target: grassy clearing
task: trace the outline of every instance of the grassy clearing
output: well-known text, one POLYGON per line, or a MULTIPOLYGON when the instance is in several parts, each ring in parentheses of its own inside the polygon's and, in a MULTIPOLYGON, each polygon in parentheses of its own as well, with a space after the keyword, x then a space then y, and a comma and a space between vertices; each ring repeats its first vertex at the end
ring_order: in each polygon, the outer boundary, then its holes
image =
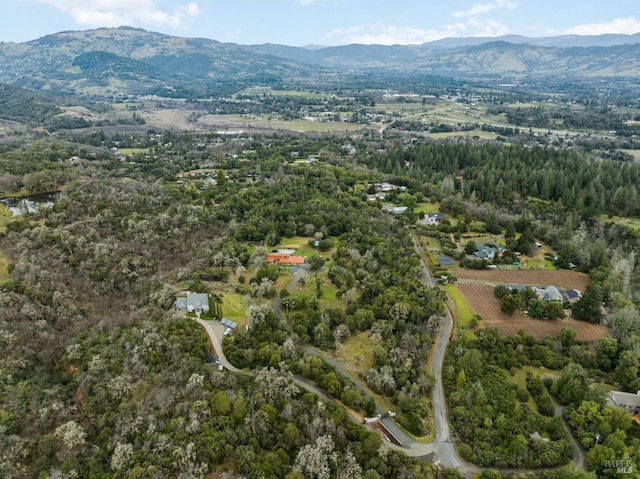
POLYGON ((370 332, 362 332, 349 338, 335 353, 336 358, 343 362, 348 363, 352 368, 367 371, 373 367, 373 360, 372 351, 374 345, 370 336, 370 332))
MULTIPOLYGON (((518 369, 512 374, 511 372, 507 373, 507 377, 510 382, 526 389, 526 376, 529 371, 535 376, 537 375, 543 378, 546 377, 551 377, 555 380, 560 377, 560 372, 547 369, 548 368, 542 367, 525 366, 519 369, 518 369)), ((537 405, 531 396, 527 402, 526 402, 533 411, 538 412, 537 405)))
MULTIPOLYGON (((512 375, 507 373, 507 377, 510 382, 517 385, 522 388, 526 389, 526 378, 527 370, 531 369, 520 368, 512 375)), ((533 412, 538 412, 537 406, 533 398, 530 396, 526 403, 533 412)), ((534 375, 536 374, 534 371, 534 375)))
MULTIPOLYGON (((296 249, 295 255, 308 257, 317 254, 321 255, 326 259, 330 258, 335 250, 335 248, 325 252, 321 252, 316 248, 308 244, 308 242, 314 239, 309 237, 294 237, 290 238, 284 239, 278 247, 282 249, 296 249)), ((336 245, 337 237, 329 237, 336 245)))
MULTIPOLYGON (((337 298, 338 288, 333 284, 330 281, 324 274, 318 276, 321 287, 321 296, 319 300, 319 304, 321 308, 326 309, 330 308, 333 309, 343 309, 345 305, 341 299, 337 298)), ((315 292, 316 287, 314 279, 313 288, 315 292)))
POLYGON ((322 100, 328 97, 334 97, 334 95, 325 95, 306 91, 284 90, 270 90, 268 93, 269 95, 279 97, 291 97, 311 99, 317 99, 322 100))
POLYGON ((635 161, 640 161, 640 150, 622 149, 619 150, 627 154, 628 154, 633 157, 635 161))
POLYGON ((373 109, 374 111, 379 112, 402 113, 416 114, 421 113, 428 113, 428 108, 420 103, 378 103, 373 109))
POLYGON ((419 212, 428 213, 435 213, 440 212, 440 204, 438 203, 430 203, 425 202, 421 203, 418 203, 414 209, 414 213, 421 213, 419 212))
POLYGON ((457 328, 468 328, 471 319, 475 314, 460 292, 455 285, 450 285, 446 285, 444 288, 450 300, 449 300, 448 304, 450 308, 457 328))
POLYGON ((235 94, 237 96, 250 95, 248 96, 265 95, 279 97, 293 97, 313 99, 324 99, 329 97, 332 98, 336 96, 332 94, 321 94, 303 90, 274 90, 268 87, 249 87, 235 94))
POLYGON ((499 244, 504 244, 504 240, 502 240, 492 235, 482 235, 475 233, 467 233, 462 235, 466 242, 471 241, 478 243, 482 243, 493 242, 499 244))
POLYGON ((3 252, 0 251, 0 283, 2 283, 8 280, 9 278, 8 266, 10 263, 9 258, 5 256, 3 252))
POLYGON ((245 296, 237 293, 226 293, 222 295, 222 312, 223 316, 239 324, 239 328, 243 328, 247 321, 246 314, 246 310, 248 307, 245 296))
POLYGON ((249 117, 235 114, 237 115, 207 115, 200 118, 199 123, 206 125, 222 127, 230 129, 243 129, 250 128, 274 130, 287 130, 301 132, 335 132, 358 131, 362 129, 362 125, 358 124, 338 121, 323 121, 293 120, 293 121, 277 119, 267 115, 259 117, 255 116, 249 117))
POLYGON ((422 237, 421 239, 423 247, 428 248, 439 248, 439 243, 437 239, 432 237, 422 237))
POLYGON ((120 148, 119 151, 124 154, 127 155, 137 154, 142 153, 147 153, 149 150, 145 148, 120 148))
POLYGON ((328 121, 324 122, 300 120, 293 121, 271 120, 266 123, 272 128, 304 132, 337 132, 358 131, 362 129, 362 125, 354 123, 328 121))
POLYGON ((427 251, 426 253, 428 262, 428 264, 429 262, 431 267, 436 267, 434 266, 439 265, 439 261, 437 260, 437 256, 435 252, 431 251, 427 251))
POLYGON ((7 228, 7 224, 11 221, 12 221, 12 213, 8 208, 1 204, 0 205, 0 232, 6 232, 7 228))
POLYGON ((601 215, 600 218, 603 222, 607 222, 626 226, 635 229, 640 230, 640 218, 622 217, 617 216, 613 216, 601 215))

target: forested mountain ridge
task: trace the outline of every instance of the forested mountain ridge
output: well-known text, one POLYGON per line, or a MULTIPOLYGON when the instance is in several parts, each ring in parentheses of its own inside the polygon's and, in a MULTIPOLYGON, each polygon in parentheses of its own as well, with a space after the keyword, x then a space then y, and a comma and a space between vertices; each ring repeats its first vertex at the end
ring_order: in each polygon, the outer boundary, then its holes
POLYGON ((191 38, 182 38, 125 27, 113 29, 101 29, 76 32, 62 32, 19 44, 3 42, 0 46, 0 80, 36 89, 46 89, 81 92, 86 88, 101 86, 126 94, 144 93, 159 87, 173 88, 198 83, 202 86, 220 79, 231 78, 238 79, 259 77, 279 79, 302 74, 311 74, 315 68, 271 56, 252 52, 243 47, 233 44, 223 44, 214 40, 191 38), (71 87, 70 82, 80 83, 71 87))
POLYGON ((275 55, 283 55, 296 60, 316 63, 327 67, 361 69, 389 69, 401 72, 408 71, 464 77, 471 75, 481 76, 540 77, 559 75, 594 77, 634 77, 640 72, 638 57, 640 44, 604 47, 579 47, 567 48, 535 46, 527 44, 516 44, 505 41, 492 41, 476 45, 466 45, 447 48, 435 48, 430 44, 401 46, 365 45, 350 45, 311 50, 286 48, 272 45, 257 46, 258 51, 275 55))
POLYGON ((570 77, 637 77, 640 73, 640 46, 636 44, 619 46, 562 48, 509 43, 502 41, 445 48, 431 44, 415 45, 350 45, 311 49, 268 44, 246 46, 198 38, 182 38, 125 27, 113 29, 102 29, 52 34, 29 42, 0 44, 0 82, 57 92, 89 94, 98 90, 105 94, 139 94, 179 88, 198 88, 201 92, 213 83, 224 80, 275 82, 295 78, 311 78, 323 73, 338 73, 347 70, 387 70, 397 72, 417 72, 459 77, 541 77, 559 75, 570 77))

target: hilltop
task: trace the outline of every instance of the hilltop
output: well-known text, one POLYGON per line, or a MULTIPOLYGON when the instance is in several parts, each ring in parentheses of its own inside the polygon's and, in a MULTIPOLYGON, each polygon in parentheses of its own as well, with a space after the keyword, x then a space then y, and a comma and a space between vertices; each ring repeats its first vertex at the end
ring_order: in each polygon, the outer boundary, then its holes
POLYGON ((177 37, 126 27, 61 32, 23 43, 0 43, 0 82, 56 93, 104 96, 122 94, 157 94, 187 96, 224 93, 227 81, 268 84, 295 79, 317 82, 348 72, 420 73, 461 78, 540 78, 551 77, 574 78, 633 78, 640 75, 640 46, 638 36, 560 37, 553 39, 530 39, 514 36, 491 39, 447 39, 420 45, 352 45, 308 48, 269 44, 259 45, 241 45, 200 38, 177 37))

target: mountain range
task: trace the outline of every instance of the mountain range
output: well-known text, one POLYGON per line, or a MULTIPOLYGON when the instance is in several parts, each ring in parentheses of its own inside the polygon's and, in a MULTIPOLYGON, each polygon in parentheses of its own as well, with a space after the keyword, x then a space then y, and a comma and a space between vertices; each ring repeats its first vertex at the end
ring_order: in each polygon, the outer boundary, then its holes
POLYGON ((23 43, 0 43, 0 82, 51 92, 103 96, 108 95, 155 93, 168 90, 192 89, 201 90, 211 84, 223 85, 230 80, 251 83, 277 82, 282 80, 317 78, 350 70, 373 72, 417 73, 466 78, 491 77, 508 78, 555 77, 571 78, 590 77, 640 77, 640 35, 565 36, 541 38, 530 38, 513 35, 493 38, 450 38, 418 45, 365 45, 355 44, 331 47, 295 47, 271 44, 255 45, 241 45, 200 38, 175 37, 128 27, 61 32, 23 43))

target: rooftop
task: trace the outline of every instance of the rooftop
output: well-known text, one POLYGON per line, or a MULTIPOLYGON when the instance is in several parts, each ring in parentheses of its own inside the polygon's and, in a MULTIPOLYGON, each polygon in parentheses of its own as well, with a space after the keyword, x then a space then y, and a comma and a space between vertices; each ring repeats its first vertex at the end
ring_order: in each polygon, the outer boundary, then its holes
POLYGON ((615 391, 610 391, 609 394, 608 402, 612 405, 620 407, 625 407, 633 409, 636 408, 640 408, 640 390, 636 393, 631 393, 615 391))

